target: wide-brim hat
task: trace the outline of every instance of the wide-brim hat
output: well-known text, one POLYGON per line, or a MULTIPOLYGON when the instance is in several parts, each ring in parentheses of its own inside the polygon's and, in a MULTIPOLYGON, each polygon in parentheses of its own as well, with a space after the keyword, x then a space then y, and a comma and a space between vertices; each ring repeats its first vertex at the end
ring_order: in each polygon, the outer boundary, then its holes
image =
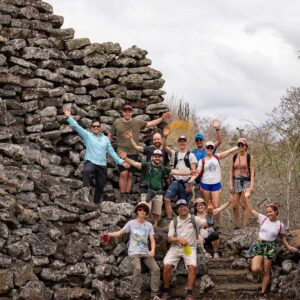
POLYGON ((146 210, 146 214, 148 215, 150 211, 150 209, 149 205, 145 202, 141 202, 137 204, 134 210, 135 213, 137 213, 138 208, 141 207, 145 208, 146 210))
POLYGON ((206 206, 206 203, 204 199, 202 198, 197 198, 196 200, 195 198, 194 205, 195 207, 197 204, 204 203, 206 206))

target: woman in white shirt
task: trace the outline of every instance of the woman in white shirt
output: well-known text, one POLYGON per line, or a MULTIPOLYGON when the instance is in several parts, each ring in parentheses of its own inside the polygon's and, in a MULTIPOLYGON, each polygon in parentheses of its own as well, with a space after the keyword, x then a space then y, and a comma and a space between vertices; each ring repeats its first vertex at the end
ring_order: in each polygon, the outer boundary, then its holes
MULTIPOLYGON (((221 172, 219 160, 225 158, 234 152, 238 150, 237 146, 230 149, 221 153, 213 154, 214 150, 214 144, 211 140, 205 143, 206 151, 206 157, 199 160, 198 166, 198 170, 200 174, 200 187, 202 195, 206 203, 212 202, 215 209, 220 207, 221 189, 222 189, 221 182, 221 172)), ((215 227, 218 227, 220 223, 220 214, 216 214, 216 220, 215 227)), ((196 179, 193 177, 189 180, 192 182, 196 179)))
POLYGON ((278 236, 280 235, 282 239, 282 243, 291 251, 295 252, 299 250, 294 247, 290 246, 285 236, 285 228, 283 224, 278 219, 278 205, 274 204, 268 204, 266 207, 266 215, 263 215, 257 212, 252 206, 250 202, 249 198, 246 198, 247 204, 249 208, 251 213, 258 221, 260 225, 260 228, 257 240, 256 240, 251 248, 251 251, 253 255, 252 264, 251 268, 253 272, 260 272, 263 268, 263 277, 261 294, 260 299, 266 299, 266 293, 268 286, 270 282, 270 274, 272 266, 272 262, 276 260, 276 246, 275 242, 278 236))

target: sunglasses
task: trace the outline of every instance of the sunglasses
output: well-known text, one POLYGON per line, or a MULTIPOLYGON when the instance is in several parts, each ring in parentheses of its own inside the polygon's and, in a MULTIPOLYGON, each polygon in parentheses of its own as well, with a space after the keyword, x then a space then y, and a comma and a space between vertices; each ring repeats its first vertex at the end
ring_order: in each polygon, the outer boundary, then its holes
POLYGON ((237 146, 240 147, 244 147, 246 145, 242 143, 238 143, 237 146))
POLYGON ((90 127, 95 128, 100 128, 102 126, 98 125, 93 125, 90 127))
POLYGON ((212 146, 207 146, 206 149, 213 150, 215 148, 212 146))
POLYGON ((141 207, 137 209, 137 211, 141 211, 146 212, 146 209, 141 207))
POLYGON ((198 138, 194 140, 197 142, 202 141, 204 141, 204 139, 200 138, 198 138))
POLYGON ((198 203, 197 206, 205 206, 205 204, 203 203, 198 203))

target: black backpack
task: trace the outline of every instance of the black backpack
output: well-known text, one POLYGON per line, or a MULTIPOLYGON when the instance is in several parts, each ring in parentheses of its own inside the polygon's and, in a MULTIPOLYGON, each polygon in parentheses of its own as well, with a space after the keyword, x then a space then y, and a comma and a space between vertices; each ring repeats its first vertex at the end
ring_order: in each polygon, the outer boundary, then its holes
MULTIPOLYGON (((183 159, 186 166, 187 167, 190 169, 191 167, 189 159, 190 153, 190 151, 187 151, 183 159)), ((174 165, 173 168, 175 169, 178 163, 178 151, 175 151, 174 165)))

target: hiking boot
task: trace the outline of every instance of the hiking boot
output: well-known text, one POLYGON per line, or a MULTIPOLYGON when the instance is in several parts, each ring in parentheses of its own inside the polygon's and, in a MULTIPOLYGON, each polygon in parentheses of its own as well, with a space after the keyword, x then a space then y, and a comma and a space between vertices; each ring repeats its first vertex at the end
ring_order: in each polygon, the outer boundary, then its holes
POLYGON ((265 293, 260 293, 259 298, 257 299, 262 300, 266 300, 267 298, 267 294, 265 293))
POLYGON ((204 254, 205 257, 209 259, 212 258, 211 254, 205 251, 204 254))
POLYGON ((120 196, 120 202, 122 203, 126 202, 127 198, 127 194, 125 193, 121 193, 120 196))

